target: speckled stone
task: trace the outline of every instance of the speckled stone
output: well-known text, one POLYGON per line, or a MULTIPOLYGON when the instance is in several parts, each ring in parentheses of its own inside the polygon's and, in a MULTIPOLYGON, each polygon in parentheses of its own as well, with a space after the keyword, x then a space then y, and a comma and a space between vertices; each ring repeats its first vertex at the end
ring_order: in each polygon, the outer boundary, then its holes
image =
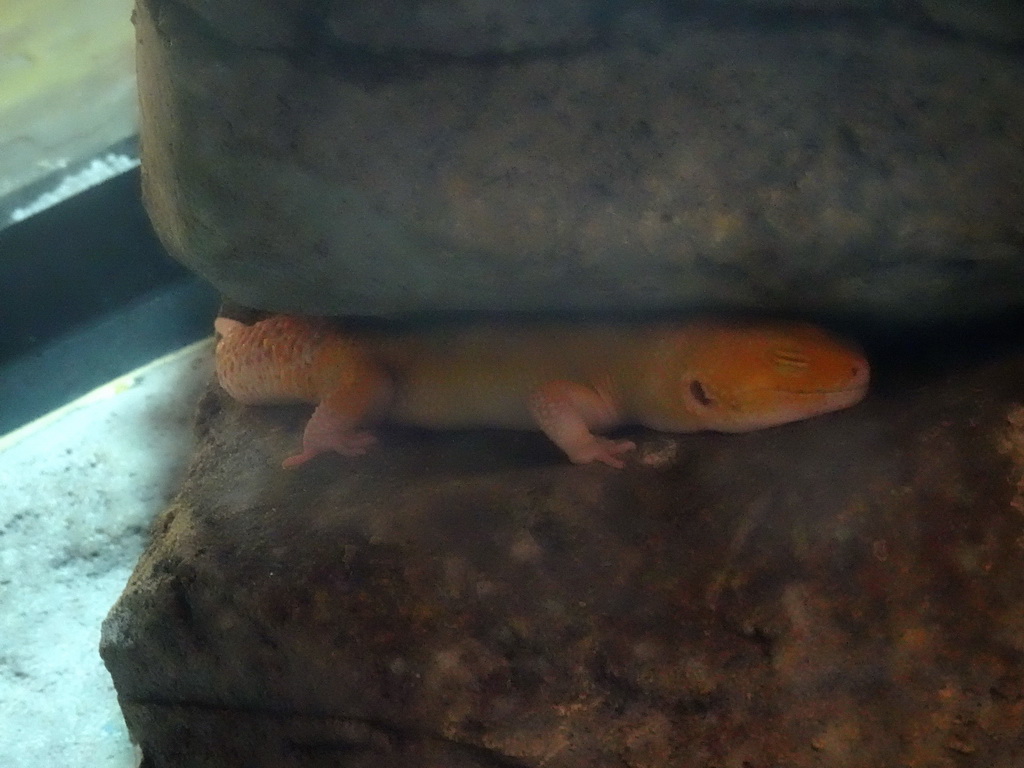
POLYGON ((555 3, 333 3, 299 15, 295 4, 262 0, 245 14, 236 0, 139 0, 136 10, 145 197, 156 228, 171 252, 239 303, 269 310, 331 315, 389 315, 456 311, 661 311, 707 307, 870 316, 896 322, 975 317, 1024 307, 1024 152, 1024 58, 1017 47, 963 32, 924 13, 852 3, 850 8, 753 3, 736 13, 725 4, 596 3, 571 0, 555 3))
POLYGON ((846 412, 747 435, 637 435, 641 450, 625 471, 569 466, 539 434, 491 432, 433 434, 387 428, 372 454, 357 460, 322 456, 298 472, 278 469, 297 442, 308 408, 244 408, 211 389, 200 408, 200 447, 182 492, 156 524, 153 541, 104 626, 102 649, 130 729, 152 768, 188 766, 435 768, 679 768, 925 766, 932 768, 1018 768, 1024 758, 1024 354, 998 362, 880 384, 866 402, 846 412))

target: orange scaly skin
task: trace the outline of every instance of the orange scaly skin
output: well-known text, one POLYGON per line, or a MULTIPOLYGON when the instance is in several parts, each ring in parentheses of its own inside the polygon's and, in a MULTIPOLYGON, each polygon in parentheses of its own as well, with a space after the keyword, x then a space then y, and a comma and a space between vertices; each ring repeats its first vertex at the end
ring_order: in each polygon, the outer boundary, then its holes
POLYGON ((849 407, 865 397, 869 376, 869 364, 854 347, 811 325, 791 323, 749 323, 709 320, 679 325, 619 326, 480 326, 456 331, 344 334, 321 322, 293 316, 275 316, 250 326, 218 317, 217 375, 228 394, 247 404, 306 402, 318 404, 304 434, 302 452, 285 460, 285 467, 297 466, 321 452, 334 451, 350 456, 364 454, 374 437, 361 426, 380 418, 436 429, 478 427, 541 429, 576 463, 601 462, 621 469, 622 455, 635 447, 631 442, 606 439, 593 433, 629 422, 671 432, 741 432, 773 426, 849 407))

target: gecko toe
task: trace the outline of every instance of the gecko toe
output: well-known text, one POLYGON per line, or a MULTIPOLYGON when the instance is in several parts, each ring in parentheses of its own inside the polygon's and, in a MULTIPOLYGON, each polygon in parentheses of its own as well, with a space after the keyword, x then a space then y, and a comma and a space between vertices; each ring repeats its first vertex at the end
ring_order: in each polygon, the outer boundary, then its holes
POLYGON ((634 442, 625 440, 618 441, 605 438, 595 437, 584 445, 580 446, 570 454, 571 461, 576 464, 584 464, 594 462, 600 462, 616 469, 623 469, 626 463, 618 456, 637 448, 634 442))

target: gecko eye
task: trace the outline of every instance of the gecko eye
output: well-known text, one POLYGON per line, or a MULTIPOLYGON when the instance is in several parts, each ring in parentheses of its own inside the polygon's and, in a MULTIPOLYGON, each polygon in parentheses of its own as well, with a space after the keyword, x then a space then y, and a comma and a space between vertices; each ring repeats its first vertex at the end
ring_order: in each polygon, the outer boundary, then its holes
POLYGON ((712 398, 707 393, 702 383, 698 380, 693 380, 690 382, 689 389, 691 394, 696 402, 705 407, 711 406, 713 402, 712 398))

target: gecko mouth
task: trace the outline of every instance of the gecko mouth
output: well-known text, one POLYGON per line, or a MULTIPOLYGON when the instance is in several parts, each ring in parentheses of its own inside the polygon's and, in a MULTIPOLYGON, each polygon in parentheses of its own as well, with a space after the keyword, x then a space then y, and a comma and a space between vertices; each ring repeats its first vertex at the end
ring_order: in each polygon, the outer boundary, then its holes
POLYGON ((808 416, 820 415, 850 407, 860 402, 867 394, 867 387, 860 385, 843 388, 801 391, 791 393, 795 401, 793 406, 795 411, 802 411, 808 416))
POLYGON ((789 404, 779 402, 775 412, 762 418, 754 418, 748 428, 773 426, 822 415, 847 408, 857 404, 866 396, 868 390, 866 376, 857 381, 835 388, 795 389, 775 389, 776 394, 784 399, 789 398, 789 404))

